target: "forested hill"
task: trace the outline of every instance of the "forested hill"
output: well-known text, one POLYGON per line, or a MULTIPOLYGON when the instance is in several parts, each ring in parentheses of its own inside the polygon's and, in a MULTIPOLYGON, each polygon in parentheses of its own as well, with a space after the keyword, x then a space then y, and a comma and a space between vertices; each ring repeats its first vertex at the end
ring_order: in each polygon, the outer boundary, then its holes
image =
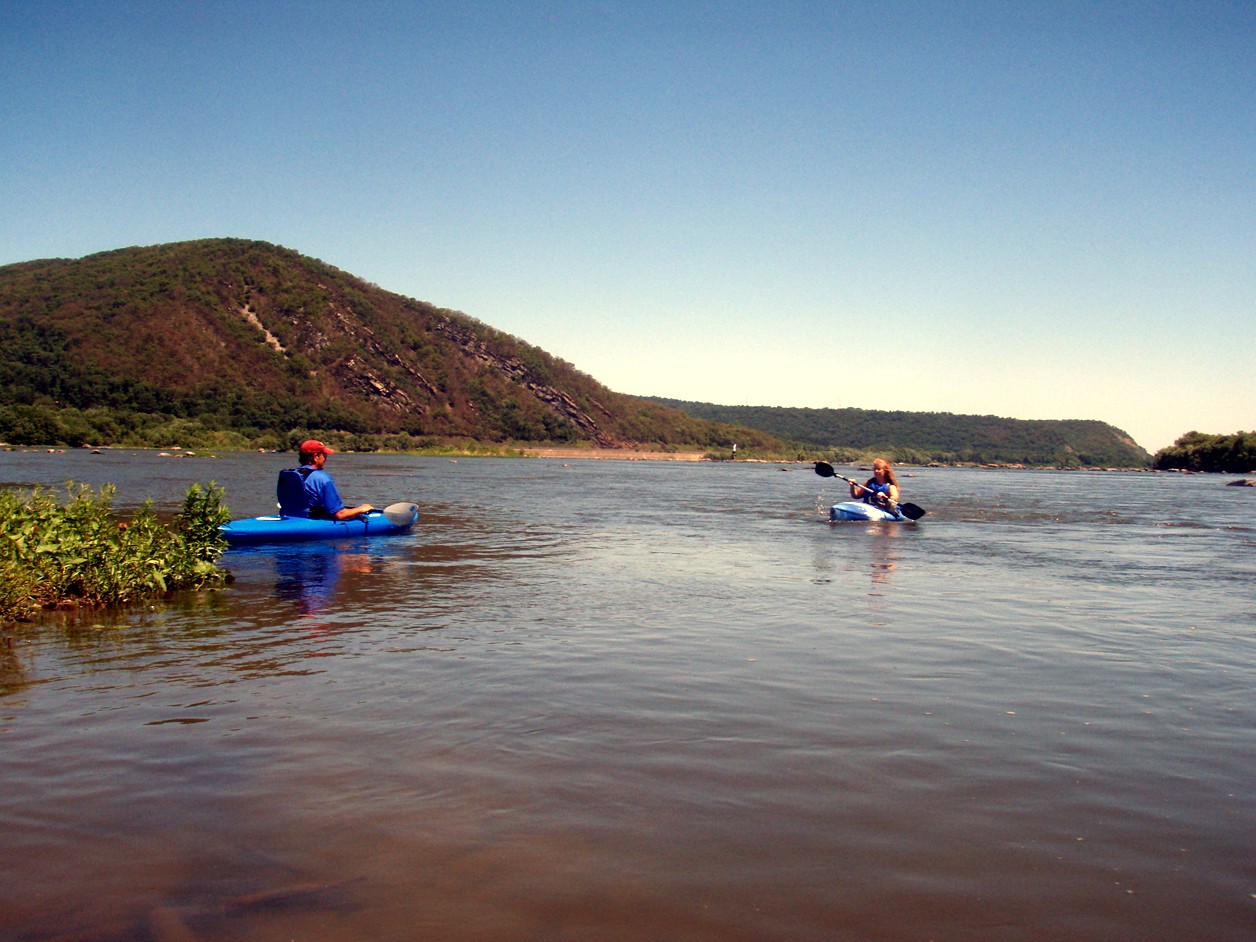
POLYGON ((388 292, 319 261, 264 242, 220 239, 121 249, 77 259, 42 260, 0 267, 0 440, 21 444, 124 443, 155 434, 177 442, 206 429, 229 429, 246 439, 275 433, 284 445, 305 430, 340 432, 342 438, 393 434, 401 448, 418 436, 444 440, 590 443, 605 447, 694 445, 723 448, 750 435, 750 447, 780 448, 768 434, 730 428, 614 392, 552 355, 460 313, 388 292))
POLYGON ((747 406, 728 406, 651 397, 651 401, 684 411, 692 416, 755 428, 786 439, 836 452, 839 457, 858 458, 875 452, 904 463, 941 463, 1016 464, 1059 467, 1108 467, 1141 468, 1149 466, 1151 456, 1122 431, 1102 422, 1087 420, 1023 420, 985 416, 867 410, 851 408, 830 409, 747 406))

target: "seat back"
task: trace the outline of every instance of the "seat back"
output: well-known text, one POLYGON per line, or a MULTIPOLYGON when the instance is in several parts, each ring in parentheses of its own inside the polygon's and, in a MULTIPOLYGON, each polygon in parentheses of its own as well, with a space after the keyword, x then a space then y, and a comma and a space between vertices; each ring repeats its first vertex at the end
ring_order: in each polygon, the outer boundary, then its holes
POLYGON ((285 516, 298 517, 308 517, 310 512, 309 501, 305 491, 304 482, 310 471, 304 468, 281 470, 278 475, 277 488, 276 492, 281 514, 285 516))

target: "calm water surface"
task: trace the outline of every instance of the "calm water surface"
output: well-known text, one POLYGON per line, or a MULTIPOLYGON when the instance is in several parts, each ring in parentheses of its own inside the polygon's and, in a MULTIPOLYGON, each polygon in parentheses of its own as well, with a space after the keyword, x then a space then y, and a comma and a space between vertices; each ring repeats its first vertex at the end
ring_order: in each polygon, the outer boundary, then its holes
MULTIPOLYGON (((918 469, 902 479, 904 496, 931 511, 919 525, 827 523, 826 507, 844 493, 806 469, 751 465, 472 460, 336 455, 331 466, 349 502, 415 500, 425 512, 417 535, 368 542, 228 552, 235 585, 118 616, 86 616, 21 629, 0 663, 0 939, 176 940, 1247 940, 1256 937, 1256 495, 1216 477, 918 469)), ((120 508, 148 499, 173 512, 190 482, 218 480, 237 516, 269 511, 281 455, 181 459, 120 452, 0 455, 0 482, 116 482, 120 508)))

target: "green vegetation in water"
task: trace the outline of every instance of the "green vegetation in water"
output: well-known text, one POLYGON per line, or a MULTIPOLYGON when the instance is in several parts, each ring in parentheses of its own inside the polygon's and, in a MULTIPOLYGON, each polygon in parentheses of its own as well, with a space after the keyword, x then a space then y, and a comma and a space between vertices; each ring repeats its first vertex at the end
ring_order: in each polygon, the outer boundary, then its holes
POLYGON ((97 494, 89 485, 68 484, 64 503, 54 491, 38 488, 28 491, 0 490, 0 621, 6 624, 28 618, 41 608, 119 606, 181 590, 194 590, 225 583, 230 575, 216 563, 226 545, 217 528, 229 519, 229 511, 222 502, 223 489, 212 482, 205 488, 193 483, 172 526, 161 523, 148 501, 128 519, 120 519, 113 509, 114 486, 104 485, 97 494))
POLYGON ((1162 449, 1155 454, 1152 465, 1155 470, 1182 470, 1222 473, 1248 474, 1256 471, 1256 432, 1239 431, 1231 435, 1213 435, 1192 431, 1177 439, 1172 446, 1162 449))

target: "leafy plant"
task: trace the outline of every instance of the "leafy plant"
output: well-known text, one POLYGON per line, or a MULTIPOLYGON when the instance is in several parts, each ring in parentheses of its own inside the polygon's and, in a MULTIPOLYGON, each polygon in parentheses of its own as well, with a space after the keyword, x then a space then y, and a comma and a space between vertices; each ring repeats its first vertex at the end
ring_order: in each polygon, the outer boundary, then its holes
POLYGON ((95 493, 89 485, 67 484, 64 503, 50 490, 39 488, 28 491, 0 491, 0 622, 27 618, 37 608, 76 606, 118 606, 178 590, 197 589, 226 582, 230 575, 216 564, 225 545, 216 528, 230 516, 222 502, 223 490, 211 482, 206 489, 192 485, 173 527, 162 525, 149 501, 124 521, 113 511, 114 486, 104 485, 95 493))

